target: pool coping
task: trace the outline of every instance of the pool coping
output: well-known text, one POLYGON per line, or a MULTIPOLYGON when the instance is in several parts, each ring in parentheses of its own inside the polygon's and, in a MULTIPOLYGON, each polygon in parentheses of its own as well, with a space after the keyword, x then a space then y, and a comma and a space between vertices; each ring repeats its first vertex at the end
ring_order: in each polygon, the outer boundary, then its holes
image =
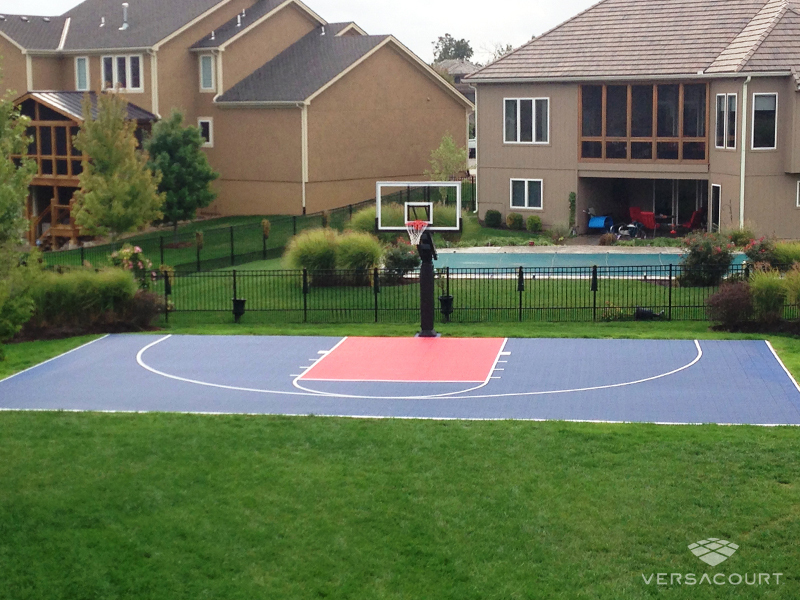
POLYGON ((461 253, 468 254, 570 254, 574 255, 587 254, 595 254, 638 255, 642 254, 655 255, 663 254, 674 255, 680 255, 685 253, 684 248, 668 247, 621 247, 581 245, 570 246, 483 246, 464 248, 457 248, 437 249, 439 254, 457 254, 461 253))

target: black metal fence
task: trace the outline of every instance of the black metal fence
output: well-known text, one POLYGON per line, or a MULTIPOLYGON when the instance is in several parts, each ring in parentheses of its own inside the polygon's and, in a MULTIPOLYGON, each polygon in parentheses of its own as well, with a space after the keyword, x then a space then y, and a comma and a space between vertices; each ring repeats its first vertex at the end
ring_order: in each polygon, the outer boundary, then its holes
MULTIPOLYGON (((240 265, 250 262, 281 257, 292 236, 304 230, 323 226, 326 220, 329 226, 341 230, 345 228, 355 212, 374 204, 374 199, 334 209, 305 215, 269 217, 271 227, 269 236, 265 238, 260 222, 203 229, 199 236, 197 231, 180 232, 177 236, 170 232, 166 232, 124 240, 114 243, 44 253, 45 262, 49 267, 90 265, 94 267, 100 267, 108 264, 109 255, 127 243, 140 247, 145 256, 156 265, 168 265, 179 271, 199 272, 240 265)), ((462 207, 466 210, 475 210, 475 178, 462 179, 462 207)), ((396 192, 398 202, 405 200, 404 191, 396 192)))
MULTIPOLYGON (((669 265, 654 267, 567 267, 458 269, 444 268, 436 272, 437 294, 441 297, 436 321, 458 323, 547 321, 580 322, 652 319, 695 321, 706 319, 706 299, 718 289, 716 285, 688 285, 702 279, 703 272, 669 265), (452 297, 452 312, 447 311, 448 297, 452 297)), ((345 323, 413 323, 419 319, 419 284, 417 271, 403 274, 388 270, 374 269, 367 271, 311 271, 303 270, 271 271, 230 270, 205 273, 176 273, 167 286, 159 279, 156 291, 163 294, 168 308, 167 319, 189 315, 215 315, 215 319, 231 320, 235 303, 244 308, 244 322, 345 323)), ((747 277, 746 266, 732 266, 726 278, 747 277)), ((796 307, 787 307, 787 311, 796 313, 796 307)))

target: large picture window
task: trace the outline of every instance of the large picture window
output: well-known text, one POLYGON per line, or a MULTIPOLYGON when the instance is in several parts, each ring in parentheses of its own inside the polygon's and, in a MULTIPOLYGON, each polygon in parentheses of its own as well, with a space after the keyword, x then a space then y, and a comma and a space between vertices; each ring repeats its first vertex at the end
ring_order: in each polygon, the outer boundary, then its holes
POLYGON ((651 161, 707 161, 708 89, 706 84, 615 85, 583 85, 580 90, 581 130, 579 153, 581 160, 651 161))
POLYGON ((116 56, 104 56, 102 59, 103 90, 113 90, 117 89, 128 92, 143 92, 141 67, 142 68, 141 56, 137 55, 120 55, 116 56))
POLYGON ((511 179, 511 199, 510 204, 511 208, 520 209, 528 209, 541 210, 543 207, 542 193, 543 189, 543 180, 533 180, 511 179))
POLYGON ((504 141, 508 143, 532 143, 545 144, 549 143, 549 98, 522 98, 518 99, 504 99, 504 141))
POLYGON ((777 146, 777 103, 778 99, 777 94, 772 93, 770 94, 753 94, 753 116, 752 149, 775 149, 777 146))
POLYGON ((716 132, 715 147, 721 149, 736 149, 737 117, 737 94, 718 94, 716 97, 716 132))

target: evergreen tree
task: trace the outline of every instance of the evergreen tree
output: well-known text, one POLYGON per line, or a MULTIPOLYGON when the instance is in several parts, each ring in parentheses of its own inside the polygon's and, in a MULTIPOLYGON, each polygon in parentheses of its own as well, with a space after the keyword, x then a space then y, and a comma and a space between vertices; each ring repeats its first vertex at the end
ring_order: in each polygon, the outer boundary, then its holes
POLYGON ((159 176, 152 173, 147 167, 147 154, 137 149, 138 143, 135 136, 136 123, 127 119, 127 103, 119 94, 107 93, 98 95, 96 119, 92 117, 91 103, 87 94, 83 104, 83 124, 75 140, 75 147, 84 153, 83 171, 80 176, 80 190, 74 194, 75 204, 73 210, 76 222, 88 235, 109 235, 113 241, 122 233, 134 231, 162 217, 161 208, 164 202, 164 196, 158 192, 159 176))
POLYGON ((197 127, 183 127, 183 115, 175 110, 169 118, 160 122, 154 127, 152 137, 146 142, 145 146, 150 158, 148 165, 152 172, 161 176, 158 189, 165 197, 165 202, 163 207, 164 221, 172 224, 176 239, 179 220, 193 220, 197 210, 208 206, 216 197, 209 184, 220 176, 210 167, 206 155, 201 149, 204 141, 197 127))

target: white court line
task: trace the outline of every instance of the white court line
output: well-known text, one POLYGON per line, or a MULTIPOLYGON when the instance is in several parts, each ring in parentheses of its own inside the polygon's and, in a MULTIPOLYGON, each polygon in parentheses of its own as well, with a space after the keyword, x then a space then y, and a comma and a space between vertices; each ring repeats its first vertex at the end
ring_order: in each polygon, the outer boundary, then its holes
MULTIPOLYGON (((421 396, 371 396, 351 395, 313 390, 302 386, 298 383, 299 377, 293 380, 293 386, 304 391, 315 392, 321 395, 352 399, 385 399, 389 400, 398 399, 412 400, 421 399, 426 399, 443 398, 451 396, 460 396, 469 392, 485 387, 493 379, 499 379, 491 376, 497 365, 497 362, 503 354, 508 355, 511 353, 504 353, 504 349, 508 341, 508 338, 504 338, 500 349, 485 380, 476 386, 462 390, 452 392, 437 394, 432 394, 421 396)), ((468 382, 440 382, 423 381, 415 383, 470 383, 468 382)), ((475 396, 467 396, 471 398, 475 396)))
POLYGON ((1 380, 0 383, 2 383, 31 370, 44 365, 69 354, 77 351, 97 342, 109 337, 110 334, 106 334, 99 338, 90 341, 50 359, 47 360, 11 375, 1 380))
MULTIPOLYGON (((699 362, 703 355, 699 340, 694 340, 698 355, 689 363, 671 371, 654 376, 629 382, 573 389, 507 393, 500 394, 464 395, 469 390, 426 396, 397 396, 389 397, 379 396, 338 394, 312 391, 294 392, 241 387, 210 383, 181 377, 159 371, 144 363, 142 356, 150 348, 172 337, 171 333, 143 347, 137 354, 137 363, 143 368, 155 374, 175 380, 215 388, 266 394, 313 397, 325 397, 353 399, 402 400, 449 398, 456 399, 477 399, 534 396, 571 393, 609 389, 635 385, 656 380, 670 376, 690 368, 699 362)), ((484 384, 471 389, 482 388, 484 384)), ((299 390, 304 388, 297 386, 299 390)))
POLYGON ((765 340, 766 344, 773 355, 781 367, 794 385, 796 389, 800 392, 800 386, 791 373, 785 365, 777 353, 772 345, 769 340, 765 340))

